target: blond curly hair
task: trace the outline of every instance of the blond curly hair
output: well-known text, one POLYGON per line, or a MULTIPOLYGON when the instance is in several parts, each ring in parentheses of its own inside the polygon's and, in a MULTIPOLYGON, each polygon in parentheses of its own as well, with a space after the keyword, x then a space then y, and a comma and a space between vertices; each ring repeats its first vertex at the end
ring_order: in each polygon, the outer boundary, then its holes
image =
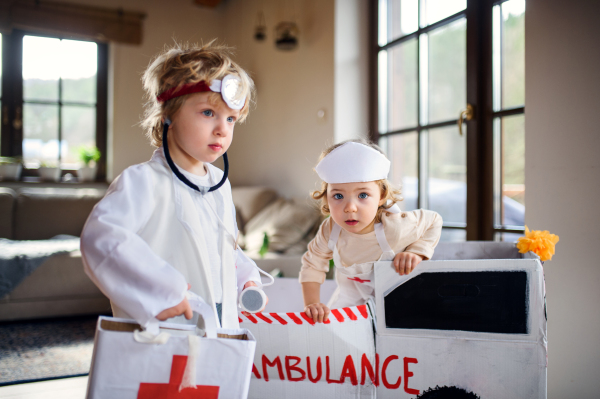
MULTIPOLYGON (((232 48, 217 44, 215 39, 204 45, 175 44, 173 47, 167 48, 153 59, 143 74, 142 79, 147 98, 145 106, 144 118, 141 124, 153 146, 160 147, 162 143, 162 137, 163 119, 167 117, 173 118, 189 95, 185 95, 173 98, 163 103, 159 103, 156 96, 172 88, 178 89, 187 84, 194 84, 204 80, 209 86, 216 79, 222 79, 229 74, 238 75, 241 81, 241 88, 240 97, 246 97, 245 104, 240 111, 239 122, 243 122, 247 116, 254 97, 254 83, 245 71, 231 59, 232 48)), ((210 92, 209 102, 214 104, 223 99, 220 93, 210 92)))
MULTIPOLYGON (((383 213, 390 214, 387 210, 395 204, 403 200, 401 196, 401 190, 386 179, 375 180, 380 189, 380 199, 383 200, 383 205, 379 205, 375 218, 375 223, 380 223, 382 218, 383 213)), ((322 181, 321 186, 321 190, 316 190, 310 193, 313 199, 320 201, 320 209, 323 215, 329 216, 330 212, 327 200, 327 193, 328 183, 322 181)), ((331 146, 322 152, 319 158, 318 164, 321 160, 335 149, 349 142, 353 142, 365 145, 378 151, 385 156, 385 155, 379 146, 369 141, 362 139, 354 139, 352 140, 347 140, 331 146)))

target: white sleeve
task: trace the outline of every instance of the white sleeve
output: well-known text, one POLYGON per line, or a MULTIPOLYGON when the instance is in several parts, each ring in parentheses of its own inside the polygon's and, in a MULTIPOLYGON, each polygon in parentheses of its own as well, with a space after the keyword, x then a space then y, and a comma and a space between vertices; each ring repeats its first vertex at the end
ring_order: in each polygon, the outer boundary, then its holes
POLYGON ((154 189, 148 167, 142 164, 128 168, 112 183, 105 197, 95 206, 84 227, 81 238, 81 250, 86 273, 109 299, 143 326, 163 310, 175 306, 182 301, 187 290, 187 282, 182 274, 152 251, 148 245, 137 233, 145 225, 156 206, 154 199, 154 189))
POLYGON ((238 288, 238 294, 242 291, 245 284, 249 281, 254 281, 259 287, 262 284, 260 274, 254 261, 247 256, 241 249, 237 249, 236 265, 238 288))
MULTIPOLYGON (((236 266, 237 282, 238 294, 242 291, 245 284, 249 281, 253 281, 260 286, 261 282, 260 274, 254 261, 247 256, 239 247, 236 251, 236 266)), ((235 209, 232 203, 235 236, 237 237, 239 232, 236 220, 235 209)))

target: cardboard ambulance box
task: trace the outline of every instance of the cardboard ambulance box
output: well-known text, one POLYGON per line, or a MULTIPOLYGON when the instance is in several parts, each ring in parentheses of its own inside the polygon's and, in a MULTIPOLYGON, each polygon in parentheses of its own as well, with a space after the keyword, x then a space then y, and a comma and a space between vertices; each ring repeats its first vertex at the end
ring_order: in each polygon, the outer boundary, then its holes
MULTIPOLYGON (((357 307, 333 310, 328 324, 315 324, 302 313, 271 313, 254 315, 250 318, 240 315, 242 326, 249 329, 256 338, 257 345, 249 394, 250 398, 485 398, 546 398, 547 348, 544 283, 541 263, 534 254, 520 255, 512 243, 469 242, 455 244, 441 243, 432 261, 423 262, 407 277, 395 273, 391 262, 378 262, 375 266, 376 302, 357 307)), ((301 297, 301 288, 298 283, 296 292, 288 289, 282 302, 298 302, 301 297)))

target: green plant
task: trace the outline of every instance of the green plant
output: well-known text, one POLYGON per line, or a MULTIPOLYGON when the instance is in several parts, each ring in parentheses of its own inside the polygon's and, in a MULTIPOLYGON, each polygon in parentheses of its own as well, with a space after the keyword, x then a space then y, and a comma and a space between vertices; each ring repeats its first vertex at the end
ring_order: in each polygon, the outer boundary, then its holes
POLYGON ((261 258, 268 252, 269 246, 269 238, 267 233, 265 232, 264 231, 263 243, 259 251, 259 256, 260 254, 261 258))
POLYGON ((40 162, 40 167, 50 168, 54 168, 58 167, 58 162, 55 160, 44 160, 40 162))
POLYGON ((101 154, 98 148, 94 146, 82 146, 77 149, 78 155, 80 160, 86 167, 89 166, 92 161, 97 162, 100 158, 101 154))
POLYGON ((16 157, 0 157, 0 164, 17 164, 21 163, 21 159, 20 159, 16 157))

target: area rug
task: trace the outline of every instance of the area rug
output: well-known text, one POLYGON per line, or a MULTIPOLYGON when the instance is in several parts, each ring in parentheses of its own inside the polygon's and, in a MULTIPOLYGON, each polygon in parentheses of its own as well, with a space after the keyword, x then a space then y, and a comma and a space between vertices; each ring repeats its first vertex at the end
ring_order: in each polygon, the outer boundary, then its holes
POLYGON ((89 373, 92 355, 97 316, 88 316, 83 317, 21 322, 8 322, 0 323, 0 386, 59 378, 85 375, 89 373))

